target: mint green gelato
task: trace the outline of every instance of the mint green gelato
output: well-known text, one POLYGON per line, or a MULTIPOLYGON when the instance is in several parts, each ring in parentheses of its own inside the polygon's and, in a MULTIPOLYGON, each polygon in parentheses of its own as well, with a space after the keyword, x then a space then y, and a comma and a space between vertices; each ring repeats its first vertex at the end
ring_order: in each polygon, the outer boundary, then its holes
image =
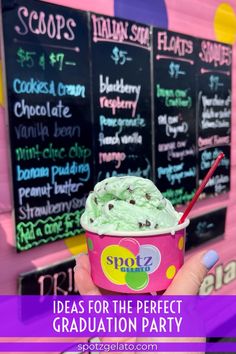
POLYGON ((85 211, 81 218, 82 224, 90 227, 99 234, 103 234, 115 231, 138 231, 159 229, 176 226, 180 217, 180 213, 176 212, 169 200, 163 197, 151 180, 138 177, 127 176, 123 177, 114 177, 108 178, 96 184, 94 191, 90 193, 87 199, 85 211))

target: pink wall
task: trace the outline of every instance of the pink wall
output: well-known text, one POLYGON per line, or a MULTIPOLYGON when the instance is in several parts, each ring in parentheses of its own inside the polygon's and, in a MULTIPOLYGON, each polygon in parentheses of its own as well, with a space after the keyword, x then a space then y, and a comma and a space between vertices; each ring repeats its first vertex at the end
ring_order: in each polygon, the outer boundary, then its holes
MULTIPOLYGON (((14 239, 11 196, 11 188, 9 170, 9 149, 7 129, 4 109, 0 107, 0 154, 1 158, 0 171, 0 294, 12 294, 17 293, 17 285, 18 275, 23 272, 30 271, 37 267, 47 266, 53 263, 70 257, 85 248, 82 237, 71 240, 60 241, 25 252, 17 255, 14 246, 14 239)), ((211 39, 216 39, 214 28, 214 18, 216 10, 221 3, 221 0, 209 0, 205 3, 200 0, 165 0, 168 18, 168 29, 196 36, 199 36, 211 39)), ((233 91, 232 122, 232 146, 231 191, 229 195, 205 201, 199 202, 192 214, 193 216, 200 213, 219 207, 227 205, 228 207, 226 230, 224 240, 220 240, 209 246, 214 248, 220 253, 220 263, 224 266, 230 261, 235 260, 235 279, 236 277, 236 243, 234 239, 236 232, 236 225, 234 221, 236 213, 236 121, 235 113, 236 105, 236 75, 233 75, 232 87, 233 91)), ((110 15, 114 15, 114 4, 113 0, 89 0, 85 1, 81 0, 51 0, 52 3, 64 5, 84 10, 88 10, 102 13, 110 15)), ((236 294, 236 279, 229 284, 219 287, 218 293, 227 293, 236 294)), ((236 73, 236 48, 234 44, 233 67, 233 73, 236 73)), ((223 273, 223 269, 220 276, 220 269, 218 266, 217 274, 218 286, 223 273)), ((236 14, 236 6, 235 1, 227 1, 229 2, 236 14)), ((145 7, 146 2, 137 2, 137 6, 141 6, 145 7)), ((2 86, 0 82, 0 91, 2 86)), ((228 31, 232 29, 226 28, 228 31)))
MULTIPOLYGON (((224 239, 209 245, 203 245, 199 250, 209 247, 213 248, 219 252, 220 258, 219 264, 223 264, 223 268, 231 261, 235 261, 234 280, 227 285, 218 286, 216 294, 236 294, 236 242, 235 238, 236 230, 235 218, 236 212, 236 119, 235 115, 236 111, 236 74, 236 47, 234 43, 233 47, 232 82, 232 131, 231 136, 232 140, 231 147, 231 190, 228 196, 224 196, 200 202, 195 208, 193 215, 226 205, 228 208, 225 234, 224 239)), ((216 11, 222 3, 220 0, 214 0, 203 2, 200 0, 190 0, 192 1, 181 0, 177 1, 173 0, 166 0, 166 4, 168 11, 168 28, 175 31, 210 39, 218 39, 215 34, 215 28, 217 28, 217 24, 214 20, 216 11)), ((224 25, 226 21, 225 32, 230 31, 236 31, 236 27, 230 29, 230 22, 227 17, 223 10, 221 20, 224 25)), ((220 273, 220 267, 216 268, 211 272, 218 275, 218 279, 224 276, 220 273)), ((236 11, 236 6, 235 1, 227 1, 234 11, 234 18, 236 11)), ((222 33, 222 39, 226 37, 222 33)), ((192 250, 189 255, 194 252, 192 250)))

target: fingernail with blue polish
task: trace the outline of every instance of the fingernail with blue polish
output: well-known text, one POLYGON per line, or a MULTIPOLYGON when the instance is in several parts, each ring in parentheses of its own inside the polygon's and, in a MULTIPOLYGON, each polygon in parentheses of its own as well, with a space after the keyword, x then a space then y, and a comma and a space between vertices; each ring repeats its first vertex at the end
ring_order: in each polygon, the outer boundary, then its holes
POLYGON ((217 252, 213 250, 210 250, 203 256, 202 261, 202 262, 204 265, 208 270, 212 268, 217 262, 219 260, 219 256, 217 252))

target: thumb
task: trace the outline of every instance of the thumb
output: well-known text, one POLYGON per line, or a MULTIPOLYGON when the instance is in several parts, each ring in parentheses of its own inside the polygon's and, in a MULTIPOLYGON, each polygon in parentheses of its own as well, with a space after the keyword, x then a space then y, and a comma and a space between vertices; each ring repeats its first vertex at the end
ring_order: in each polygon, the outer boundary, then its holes
POLYGON ((165 295, 194 295, 198 294, 201 284, 204 278, 208 272, 217 262, 219 258, 217 252, 213 250, 210 250, 199 253, 195 255, 186 262, 178 272, 176 276, 171 284, 167 290, 166 289, 165 295))

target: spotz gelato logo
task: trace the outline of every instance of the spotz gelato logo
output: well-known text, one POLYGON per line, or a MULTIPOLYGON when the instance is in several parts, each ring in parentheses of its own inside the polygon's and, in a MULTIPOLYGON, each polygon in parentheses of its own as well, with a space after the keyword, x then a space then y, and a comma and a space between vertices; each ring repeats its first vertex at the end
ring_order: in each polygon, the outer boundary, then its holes
POLYGON ((152 264, 152 257, 144 257, 144 259, 139 255, 138 255, 135 260, 132 258, 128 258, 124 259, 121 257, 116 257, 108 256, 107 259, 107 264, 112 265, 113 265, 115 269, 119 269, 120 267, 121 272, 137 272, 150 271, 152 264))
POLYGON ((104 274, 109 281, 117 285, 127 285, 130 289, 138 291, 144 289, 149 284, 149 275, 158 269, 161 261, 161 255, 158 248, 150 244, 140 245, 136 239, 130 238, 123 238, 118 245, 111 245, 106 247, 101 254, 101 263, 104 274))

